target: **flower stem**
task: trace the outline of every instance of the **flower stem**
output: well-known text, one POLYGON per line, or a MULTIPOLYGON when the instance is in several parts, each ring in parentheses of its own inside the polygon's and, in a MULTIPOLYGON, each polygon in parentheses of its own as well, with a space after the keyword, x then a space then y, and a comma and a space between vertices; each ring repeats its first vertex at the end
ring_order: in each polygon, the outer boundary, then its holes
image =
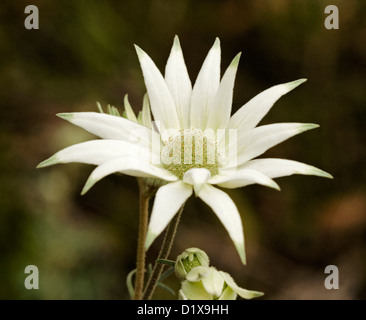
POLYGON ((152 272, 145 289, 143 296, 143 300, 150 300, 154 292, 161 274, 165 265, 158 260, 164 260, 168 259, 171 249, 176 233, 177 229, 183 209, 184 205, 183 205, 175 216, 169 224, 167 228, 163 242, 160 250, 159 255, 154 265, 152 272))
POLYGON ((136 272, 136 276, 134 294, 134 300, 141 300, 144 283, 145 263, 145 254, 146 256, 145 247, 146 235, 147 231, 149 206, 149 202, 151 194, 146 186, 143 179, 138 179, 139 187, 139 223, 138 238, 137 251, 136 272))

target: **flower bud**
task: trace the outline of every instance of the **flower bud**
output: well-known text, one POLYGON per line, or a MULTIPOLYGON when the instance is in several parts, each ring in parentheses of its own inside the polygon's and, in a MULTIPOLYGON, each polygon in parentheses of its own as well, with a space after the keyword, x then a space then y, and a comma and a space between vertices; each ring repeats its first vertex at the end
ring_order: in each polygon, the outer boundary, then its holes
POLYGON ((177 276, 181 281, 185 280, 189 272, 195 267, 201 266, 208 267, 209 265, 209 258, 204 251, 197 248, 188 248, 181 254, 177 257, 175 265, 175 272, 177 276))
POLYGON ((235 300, 239 294, 239 296, 245 299, 250 299, 264 295, 261 292, 244 289, 238 286, 230 275, 225 272, 219 271, 213 267, 199 266, 191 269, 185 280, 182 283, 181 288, 179 291, 179 300, 235 300))

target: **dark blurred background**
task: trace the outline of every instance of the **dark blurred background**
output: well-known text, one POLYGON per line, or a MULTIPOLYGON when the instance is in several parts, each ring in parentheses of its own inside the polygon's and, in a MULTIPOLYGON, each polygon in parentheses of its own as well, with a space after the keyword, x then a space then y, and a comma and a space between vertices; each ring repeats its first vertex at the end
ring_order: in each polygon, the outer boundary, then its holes
MULTIPOLYGON (((163 71, 175 34, 179 35, 192 82, 216 36, 220 37, 222 49, 222 70, 226 68, 237 52, 243 52, 235 87, 233 109, 237 109, 256 94, 273 85, 306 77, 308 81, 278 101, 262 123, 289 121, 319 123, 320 128, 294 138, 268 151, 265 156, 293 159, 314 165, 334 175, 334 181, 310 176, 294 176, 277 180, 282 188, 280 192, 256 185, 228 192, 238 206, 244 220, 248 265, 242 266, 232 243, 220 222, 204 203, 193 197, 187 203, 172 254, 172 260, 187 247, 196 246, 206 251, 217 268, 230 272, 240 286, 265 292, 264 299, 366 299, 366 176, 364 139, 366 131, 366 1, 344 1, 296 0, 230 1, 171 1, 165 0, 143 1, 17 1, 3 0, 0 6, 0 299, 128 299, 125 277, 135 266, 137 234, 138 188, 135 178, 115 175, 103 179, 84 196, 79 194, 93 167, 81 164, 61 165, 40 170, 35 169, 37 164, 62 148, 92 138, 90 134, 56 117, 58 112, 96 111, 96 101, 121 107, 124 93, 128 93, 135 110, 140 110, 145 89, 133 43, 140 45, 163 71), (30 4, 37 5, 40 13, 39 30, 28 30, 24 27, 25 7, 30 4), (26 290, 24 286, 26 265, 36 265, 40 271, 39 290, 26 290), (324 8, 329 4, 338 5, 340 22, 338 30, 326 30, 324 8), (339 290, 327 290, 324 286, 326 265, 336 265, 339 269, 339 290)), ((161 236, 148 252, 148 261, 153 262, 158 252, 161 236)), ((159 287, 154 299, 177 299, 159 287)), ((179 287, 179 282, 173 276, 167 281, 176 291, 179 287)))

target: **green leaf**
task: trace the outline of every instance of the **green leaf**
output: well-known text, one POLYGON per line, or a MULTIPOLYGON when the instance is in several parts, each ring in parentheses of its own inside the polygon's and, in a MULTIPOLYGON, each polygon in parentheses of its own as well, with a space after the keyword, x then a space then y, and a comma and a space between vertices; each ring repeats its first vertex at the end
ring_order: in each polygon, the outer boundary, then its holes
POLYGON ((159 281, 160 282, 162 282, 169 276, 174 272, 174 268, 172 267, 168 269, 160 276, 159 281))
POLYGON ((157 259, 156 262, 159 263, 174 267, 175 265, 175 261, 170 260, 166 259, 157 259))
POLYGON ((126 282, 130 298, 132 299, 134 296, 134 287, 132 282, 132 278, 135 273, 136 273, 136 269, 133 270, 127 275, 126 282))
POLYGON ((159 286, 165 289, 169 292, 174 296, 175 296, 175 293, 173 289, 172 289, 168 286, 162 283, 158 283, 158 287, 159 286))

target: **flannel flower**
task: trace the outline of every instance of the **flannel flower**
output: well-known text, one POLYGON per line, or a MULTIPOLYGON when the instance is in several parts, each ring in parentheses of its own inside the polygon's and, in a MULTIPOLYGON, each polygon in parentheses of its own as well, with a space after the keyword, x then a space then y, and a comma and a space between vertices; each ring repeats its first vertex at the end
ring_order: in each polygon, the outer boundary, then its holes
POLYGON ((179 300, 236 300, 238 294, 241 298, 250 299, 262 296, 262 292, 249 290, 239 287, 231 276, 227 272, 219 271, 215 267, 202 266, 198 266, 191 269, 186 278, 182 283, 179 292, 179 300))
POLYGON ((244 289, 239 287, 228 273, 220 271, 209 265, 209 258, 203 250, 196 248, 189 248, 177 257, 175 264, 175 271, 176 275, 181 281, 181 288, 179 291, 179 300, 235 300, 239 296, 245 299, 251 299, 256 297, 263 296, 262 292, 255 291, 244 289))
POLYGON ((44 167, 60 163, 80 162, 97 166, 91 174, 81 194, 85 194, 98 180, 112 173, 121 173, 138 177, 144 177, 159 187, 155 197, 146 239, 146 250, 163 230, 193 192, 211 208, 228 232, 239 254, 241 261, 245 264, 244 234, 241 218, 236 205, 226 193, 215 187, 236 188, 257 184, 279 189, 273 178, 297 174, 313 175, 331 178, 329 174, 312 166, 291 160, 266 158, 254 159, 270 148, 299 133, 318 127, 314 124, 294 123, 280 123, 256 126, 279 98, 305 81, 304 79, 274 86, 257 95, 231 116, 233 90, 240 54, 235 57, 220 80, 220 42, 217 38, 204 61, 193 88, 187 71, 178 37, 175 38, 166 66, 164 78, 151 59, 143 50, 136 46, 137 54, 141 65, 148 96, 144 98, 143 109, 137 118, 125 96, 125 117, 121 117, 114 113, 110 114, 91 112, 62 113, 57 115, 101 138, 81 143, 65 148, 37 166, 44 167), (150 105, 154 121, 151 120, 150 105))

